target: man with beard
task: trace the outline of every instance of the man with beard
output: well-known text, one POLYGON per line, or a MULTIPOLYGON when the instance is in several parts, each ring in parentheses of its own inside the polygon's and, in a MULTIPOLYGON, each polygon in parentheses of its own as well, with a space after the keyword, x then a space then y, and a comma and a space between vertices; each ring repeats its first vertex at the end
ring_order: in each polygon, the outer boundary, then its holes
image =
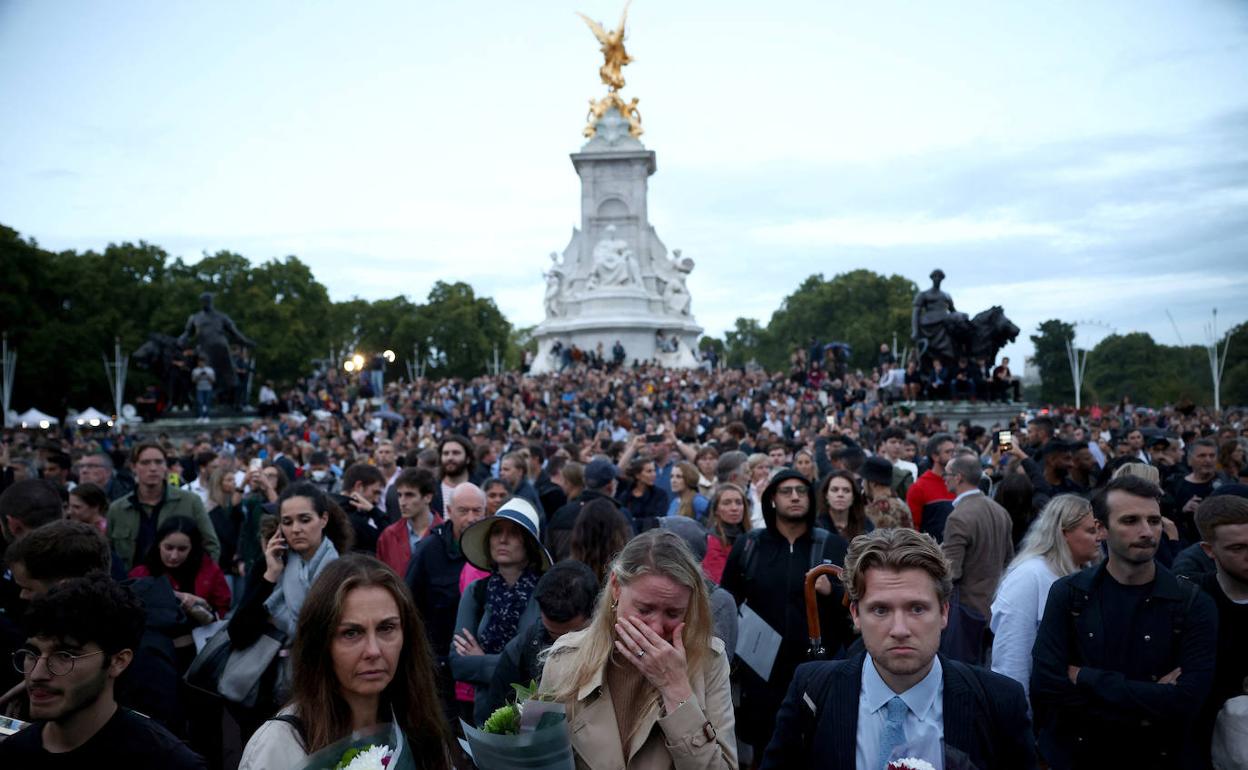
POLYGON ((1191 582, 1180 580, 1154 560, 1162 533, 1158 486, 1138 476, 1123 475, 1111 481, 1092 498, 1093 514, 1105 530, 1109 558, 1098 566, 1058 579, 1050 589, 1033 651, 1031 694, 1043 758, 1053 770, 1105 766, 1164 768, 1197 767, 1199 752, 1193 743, 1193 723, 1210 691, 1214 669, 1217 620, 1214 602, 1191 582))
MULTIPOLYGON (((737 715, 738 736, 760 755, 771 739, 774 719, 797 665, 807 659, 809 640, 805 611, 804 589, 806 572, 819 563, 843 564, 848 543, 838 535, 815 527, 816 508, 812 483, 795 470, 782 469, 768 483, 761 496, 764 527, 737 538, 727 560, 720 585, 734 596, 739 607, 744 604, 781 636, 780 647, 766 679, 743 665, 743 691, 737 715)), ((819 612, 826 649, 835 656, 850 635, 848 619, 840 600, 841 594, 825 576, 817 582, 819 612)))
POLYGON ((393 521, 399 516, 397 494, 393 489, 400 472, 397 462, 397 452, 393 442, 387 439, 382 439, 376 443, 373 453, 374 466, 380 471, 385 481, 384 487, 380 496, 379 507, 393 521))
POLYGON ((855 625, 861 629, 864 651, 844 661, 807 663, 798 668, 776 720, 776 730, 761 767, 779 770, 882 768, 892 759, 911 756, 938 763, 936 752, 944 753, 945 767, 1011 768, 1024 770, 1037 766, 1024 694, 1019 684, 1003 676, 938 655, 942 629, 947 625, 952 582, 948 563, 932 536, 904 528, 882 528, 856 538, 846 555, 844 580, 855 625))
POLYGON ((128 669, 139 646, 145 623, 143 603, 100 571, 85 577, 66 580, 32 602, 26 618, 28 636, 22 648, 14 656, 14 665, 24 674, 32 724, 0 743, 0 767, 72 768, 98 766, 174 770, 206 768, 206 764, 159 723, 117 705, 113 692, 118 678, 128 669))
POLYGON ((447 434, 441 441, 438 448, 439 458, 440 483, 436 491, 432 506, 433 512, 443 515, 448 509, 454 489, 459 485, 470 482, 476 484, 483 480, 472 478, 470 469, 474 467, 475 458, 474 449, 470 440, 458 434, 447 434))
POLYGON ((1055 439, 1043 445, 1037 452, 1035 460, 1023 456, 1019 453, 1021 464, 1032 483, 1034 488, 1033 502, 1036 510, 1040 510, 1052 498, 1061 494, 1086 494, 1086 489, 1082 489, 1068 476, 1074 463, 1071 444, 1055 439))

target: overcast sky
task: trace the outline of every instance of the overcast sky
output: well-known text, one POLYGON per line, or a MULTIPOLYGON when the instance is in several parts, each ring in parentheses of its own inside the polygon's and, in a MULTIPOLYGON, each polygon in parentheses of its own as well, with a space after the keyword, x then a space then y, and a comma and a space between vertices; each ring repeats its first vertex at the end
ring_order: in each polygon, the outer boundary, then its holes
MULTIPOLYGON (((637 0, 630 13, 625 97, 639 96, 647 147, 658 153, 658 172, 651 179, 649 212, 661 238, 698 262, 689 282, 695 316, 710 334, 721 334, 739 315, 766 319, 806 275, 864 268, 905 275, 921 285, 938 265, 959 309, 973 313, 999 303, 1025 332, 1010 350, 1016 362, 1031 349, 1025 337, 1043 319, 1086 320, 1089 343, 1107 329, 1148 331, 1162 343, 1178 343, 1167 309, 1186 343, 1202 342, 1210 308, 1218 306, 1223 329, 1248 317, 1248 8, 1243 0, 914 2, 637 0)), ((597 44, 574 10, 615 25, 619 0, 543 0, 539 2, 47 2, 0 0, 0 221, 52 249, 98 249, 110 242, 147 240, 189 260, 226 248, 258 261, 293 254, 310 264, 334 298, 425 297, 434 280, 467 280, 519 326, 541 321, 545 255, 563 247, 579 217, 579 182, 566 155, 579 149, 587 100, 602 95, 597 44)))

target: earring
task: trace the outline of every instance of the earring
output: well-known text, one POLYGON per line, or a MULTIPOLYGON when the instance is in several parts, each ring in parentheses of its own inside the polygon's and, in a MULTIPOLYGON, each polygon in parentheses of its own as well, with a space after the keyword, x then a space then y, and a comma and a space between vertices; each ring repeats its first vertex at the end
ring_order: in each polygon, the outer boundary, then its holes
POLYGON ((618 600, 616 600, 612 602, 611 606, 611 610, 614 611, 618 608, 618 604, 619 604, 618 600))

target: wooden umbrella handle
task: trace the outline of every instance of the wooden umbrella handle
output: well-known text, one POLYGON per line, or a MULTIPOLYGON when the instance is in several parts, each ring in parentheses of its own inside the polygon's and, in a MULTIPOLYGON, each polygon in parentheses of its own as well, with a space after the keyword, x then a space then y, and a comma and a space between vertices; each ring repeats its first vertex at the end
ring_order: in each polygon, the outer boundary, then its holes
POLYGON ((819 577, 826 575, 834 576, 839 579, 843 571, 841 567, 830 564, 823 564, 814 567, 806 573, 804 588, 805 605, 810 646, 809 655, 813 658, 822 658, 827 654, 823 646, 820 620, 818 611, 817 594, 815 586, 819 577))

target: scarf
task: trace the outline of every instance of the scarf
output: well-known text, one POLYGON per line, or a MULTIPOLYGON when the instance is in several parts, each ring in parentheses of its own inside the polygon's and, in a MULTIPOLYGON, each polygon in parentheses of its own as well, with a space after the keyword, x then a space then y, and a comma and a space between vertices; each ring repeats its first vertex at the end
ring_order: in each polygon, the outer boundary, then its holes
POLYGON ((509 586, 504 578, 496 570, 486 580, 486 604, 490 610, 490 616, 485 626, 478 635, 478 641, 486 654, 500 654, 505 646, 517 633, 521 616, 524 612, 533 594, 538 578, 533 570, 526 570, 517 580, 514 585, 509 586))
POLYGON ((287 552, 286 563, 281 578, 264 604, 277 628, 287 635, 288 640, 294 640, 299 612, 305 600, 309 587, 325 566, 339 557, 338 551, 328 537, 323 537, 320 545, 310 560, 305 560, 293 551, 287 552))

